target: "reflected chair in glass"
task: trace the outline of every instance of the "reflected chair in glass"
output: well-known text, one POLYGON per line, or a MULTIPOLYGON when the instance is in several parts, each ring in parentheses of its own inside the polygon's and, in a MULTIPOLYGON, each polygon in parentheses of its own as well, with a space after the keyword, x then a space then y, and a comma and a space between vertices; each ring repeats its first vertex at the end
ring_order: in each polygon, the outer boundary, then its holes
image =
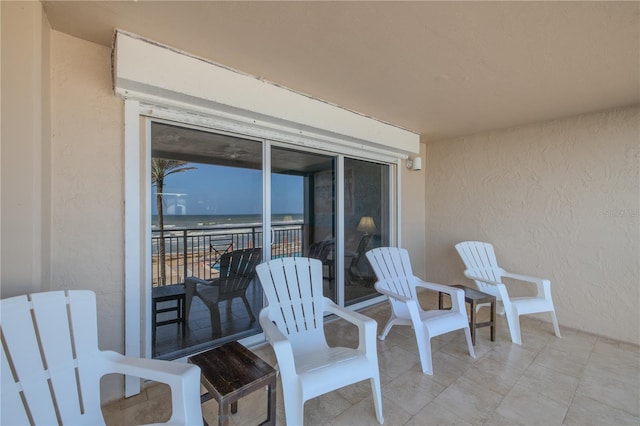
POLYGON ((214 337, 220 337, 222 333, 219 302, 227 301, 227 310, 230 314, 232 299, 241 298, 252 322, 256 320, 246 295, 247 290, 255 276, 255 269, 262 259, 262 248, 251 248, 224 253, 220 258, 220 274, 218 278, 211 280, 204 280, 194 276, 185 278, 185 319, 188 325, 193 298, 198 296, 210 311, 212 332, 214 337))
POLYGON ((323 278, 329 281, 329 288, 334 288, 334 267, 335 241, 332 239, 328 239, 317 242, 310 245, 308 257, 317 259, 321 261, 323 265, 323 278))
POLYGON ((351 258, 346 269, 345 280, 346 285, 353 285, 360 284, 366 287, 372 287, 375 281, 375 275, 371 273, 365 254, 371 241, 373 234, 366 233, 361 238, 355 253, 349 254, 346 256, 351 258))

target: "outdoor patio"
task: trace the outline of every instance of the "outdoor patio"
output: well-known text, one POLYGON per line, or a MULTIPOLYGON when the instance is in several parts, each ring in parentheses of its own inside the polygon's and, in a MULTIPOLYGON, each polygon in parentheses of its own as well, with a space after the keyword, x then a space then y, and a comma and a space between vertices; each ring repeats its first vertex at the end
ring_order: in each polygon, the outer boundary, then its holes
MULTIPOLYGON (((461 331, 433 338, 434 376, 422 375, 413 331, 408 327, 395 326, 385 341, 378 343, 385 425, 466 424, 487 425, 637 425, 640 421, 640 347, 561 327, 562 339, 555 337, 550 323, 527 316, 521 318, 523 337, 522 347, 511 343, 505 318, 499 315, 495 342, 490 341, 488 327, 478 330, 475 360, 470 358, 461 331)), ((377 425, 368 383, 362 382, 311 400, 305 405, 305 425, 377 425)), ((107 424, 120 426, 168 420, 169 411, 168 390, 164 385, 153 385, 137 396, 111 403, 103 408, 107 424)), ((266 418, 266 392, 255 392, 239 402, 238 413, 232 416, 232 425, 258 424, 266 418)), ((353 345, 357 337, 353 329, 342 320, 326 324, 328 338, 332 344, 353 345)), ((380 332, 388 317, 389 308, 386 302, 362 311, 378 322, 380 332)), ((213 400, 204 404, 203 412, 208 424, 217 424, 217 403, 213 400)), ((251 350, 275 366, 275 357, 270 346, 266 344, 251 350)), ((278 387, 277 423, 285 425, 282 392, 278 387)), ((423 293, 422 302, 437 307, 437 295, 423 293)))

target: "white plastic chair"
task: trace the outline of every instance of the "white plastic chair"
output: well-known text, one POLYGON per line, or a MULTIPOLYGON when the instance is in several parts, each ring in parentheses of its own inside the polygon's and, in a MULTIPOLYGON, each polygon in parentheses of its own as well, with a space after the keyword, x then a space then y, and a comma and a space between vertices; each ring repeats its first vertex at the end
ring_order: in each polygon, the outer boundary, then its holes
POLYGON ((172 414, 167 424, 202 425, 202 418, 200 402, 200 367, 183 363, 126 357, 112 351, 98 350, 96 302, 95 294, 90 291, 52 291, 8 298, 1 301, 0 327, 3 339, 1 363, 1 425, 46 425, 61 424, 94 425, 105 424, 101 409, 100 390, 100 379, 104 374, 117 373, 139 377, 169 384, 171 388, 172 414))
POLYGON ((456 288, 424 281, 413 275, 408 253, 406 249, 394 247, 380 247, 368 251, 366 255, 378 279, 374 286, 377 291, 387 296, 391 306, 391 315, 379 339, 384 340, 392 327, 396 325, 407 325, 412 326, 415 332, 422 370, 426 374, 433 375, 431 347, 430 338, 453 331, 463 329, 465 334, 470 357, 475 358, 475 354, 471 338, 463 290, 456 288), (423 288, 434 291, 449 294, 452 302, 452 308, 448 310, 423 310, 418 300, 417 288, 423 288))
POLYGON ((467 241, 456 244, 455 248, 464 262, 466 269, 464 273, 467 278, 474 280, 479 290, 495 296, 497 301, 501 302, 504 308, 511 337, 513 343, 522 345, 519 316, 528 314, 549 312, 551 317, 556 337, 561 338, 551 293, 549 280, 525 275, 508 272, 498 266, 493 246, 487 242, 467 241), (535 284, 537 292, 534 297, 510 297, 506 287, 502 281, 502 277, 535 284))
POLYGON ((259 321, 276 355, 282 382, 286 420, 289 426, 303 425, 304 402, 315 397, 366 379, 370 380, 378 423, 383 424, 381 392, 375 333, 377 325, 373 319, 341 307, 323 295, 322 264, 320 260, 301 257, 279 258, 257 266, 257 274, 268 299, 268 306, 260 310, 259 321), (341 347, 329 347, 325 337, 323 315, 325 311, 334 314, 356 325, 359 331, 359 343, 356 349, 341 347))

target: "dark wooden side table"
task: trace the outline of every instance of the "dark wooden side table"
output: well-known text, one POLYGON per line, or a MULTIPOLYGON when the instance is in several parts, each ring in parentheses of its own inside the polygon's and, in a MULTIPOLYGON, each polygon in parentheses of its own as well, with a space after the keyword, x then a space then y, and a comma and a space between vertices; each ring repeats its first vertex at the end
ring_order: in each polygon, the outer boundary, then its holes
POLYGON ((213 398, 218 402, 219 410, 218 425, 229 425, 229 408, 231 404, 231 413, 237 413, 237 403, 240 398, 262 388, 266 385, 268 389, 267 402, 267 420, 260 425, 276 425, 276 391, 277 381, 276 370, 252 352, 237 342, 231 342, 224 345, 187 358, 189 362, 199 366, 201 370, 201 383, 208 392, 201 397, 201 404, 213 398))
MULTIPOLYGON (((470 304, 470 319, 469 323, 473 346, 475 342, 476 329, 478 328, 490 326, 491 341, 495 341, 496 308, 496 300, 495 296, 461 285, 453 285, 452 287, 461 288, 465 294, 465 302, 470 304), (476 323, 476 308, 478 304, 482 304, 484 303, 490 303, 490 307, 491 313, 490 320, 482 323, 476 323)), ((439 309, 443 309, 443 299, 444 293, 439 292, 439 309)))
POLYGON ((177 323, 181 325, 183 339, 186 331, 186 325, 184 307, 185 309, 185 290, 183 284, 178 285, 173 285, 154 287, 152 289, 152 346, 155 353, 156 333, 156 328, 160 326, 177 323), (157 321, 157 315, 163 313, 176 311, 176 314, 174 318, 161 321, 157 321), (158 304, 163 302, 174 301, 175 305, 158 309, 158 304))

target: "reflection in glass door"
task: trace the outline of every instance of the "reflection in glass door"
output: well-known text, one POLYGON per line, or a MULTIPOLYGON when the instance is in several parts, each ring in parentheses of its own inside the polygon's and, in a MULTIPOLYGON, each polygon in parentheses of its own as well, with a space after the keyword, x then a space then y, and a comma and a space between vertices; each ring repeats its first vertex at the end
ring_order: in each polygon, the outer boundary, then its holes
POLYGON ((336 206, 335 200, 336 188, 336 160, 334 156, 309 152, 305 152, 273 146, 271 150, 271 163, 272 167, 271 182, 271 217, 273 241, 271 251, 272 257, 291 256, 313 257, 322 261, 324 278, 324 295, 337 302, 337 291, 335 270, 336 218, 335 214, 336 206))
POLYGON ((223 284, 230 273, 231 256, 258 251, 260 258, 244 256, 252 265, 266 258, 301 256, 316 258, 323 263, 324 295, 337 302, 352 305, 380 296, 373 287, 374 277, 363 254, 371 248, 390 244, 390 165, 325 153, 297 150, 270 143, 265 147, 270 156, 269 188, 264 184, 263 159, 264 141, 152 121, 151 126, 150 226, 151 350, 155 358, 173 359, 232 340, 237 340, 260 333, 257 317, 263 305, 262 289, 256 279, 249 280, 242 289, 224 298, 223 284), (269 197, 271 227, 268 238, 263 238, 263 197, 269 197), (338 212, 345 214, 340 220, 345 234, 338 234, 338 212), (340 204, 336 194, 344 194, 340 204))
POLYGON ((157 358, 172 359, 233 340, 260 333, 257 317, 263 305, 262 290, 252 272, 262 256, 262 142, 162 123, 152 122, 151 127, 151 266, 151 341, 152 355, 157 358))
POLYGON ((344 163, 344 248, 345 284, 344 291, 345 305, 350 305, 379 296, 373 286, 375 282, 375 276, 366 259, 365 253, 372 248, 389 245, 390 239, 389 195, 390 191, 389 183, 390 169, 389 165, 354 159, 345 158, 344 163))

